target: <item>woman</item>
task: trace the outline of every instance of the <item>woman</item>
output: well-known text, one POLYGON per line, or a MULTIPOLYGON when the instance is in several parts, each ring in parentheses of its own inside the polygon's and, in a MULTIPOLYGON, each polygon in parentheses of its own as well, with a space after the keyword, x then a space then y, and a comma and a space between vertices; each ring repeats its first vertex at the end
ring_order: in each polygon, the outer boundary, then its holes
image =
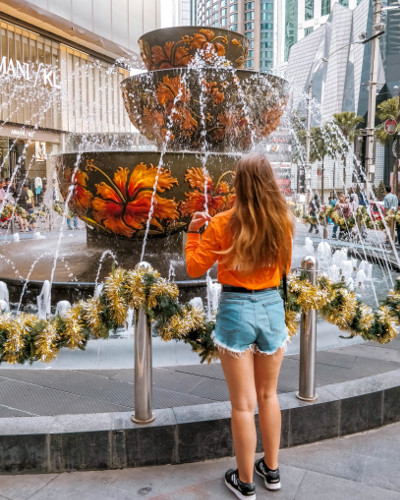
POLYGON ((223 286, 216 322, 214 336, 229 391, 232 408, 232 431, 238 470, 228 470, 225 476, 225 484, 238 498, 255 499, 255 486, 253 481, 254 457, 256 446, 255 407, 258 403, 259 419, 265 457, 256 461, 255 468, 257 474, 263 477, 266 488, 273 490, 280 489, 280 478, 278 466, 278 456, 281 428, 281 417, 277 393, 277 382, 285 346, 288 339, 284 318, 283 302, 277 290, 282 276, 290 269, 293 223, 286 202, 278 187, 268 160, 260 154, 250 154, 241 158, 237 165, 235 180, 236 199, 233 208, 212 218, 206 212, 196 212, 189 226, 186 250, 187 269, 190 276, 197 277, 206 272, 218 260, 218 280, 223 286), (201 238, 198 230, 208 221, 208 225, 201 238))

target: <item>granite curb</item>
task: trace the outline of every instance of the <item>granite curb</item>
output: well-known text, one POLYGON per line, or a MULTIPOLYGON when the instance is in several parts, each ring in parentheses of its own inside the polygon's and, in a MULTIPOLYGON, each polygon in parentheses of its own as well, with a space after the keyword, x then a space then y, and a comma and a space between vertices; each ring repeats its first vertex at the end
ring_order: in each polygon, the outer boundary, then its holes
MULTIPOLYGON (((4 418, 0 420, 0 473, 56 473, 77 470, 98 470, 168 464, 179 464, 229 456, 234 454, 230 428, 230 402, 220 402, 200 405, 155 410, 156 421, 144 427, 131 421, 131 412, 75 415, 64 415, 53 417, 32 417, 4 418)), ((318 401, 308 403, 298 400, 293 392, 279 395, 282 413, 281 449, 359 432, 400 421, 400 370, 393 371, 349 381, 318 387, 318 401)), ((259 439, 257 451, 261 451, 261 439, 259 439)))

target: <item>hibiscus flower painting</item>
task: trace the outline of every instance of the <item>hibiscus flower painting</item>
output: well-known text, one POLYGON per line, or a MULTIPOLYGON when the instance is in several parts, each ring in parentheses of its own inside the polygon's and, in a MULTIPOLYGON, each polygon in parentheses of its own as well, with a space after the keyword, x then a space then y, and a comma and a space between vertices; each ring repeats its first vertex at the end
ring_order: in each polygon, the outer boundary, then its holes
POLYGON ((87 170, 95 170, 103 175, 106 180, 96 185, 97 192, 92 201, 92 216, 97 223, 115 234, 131 238, 135 232, 145 229, 150 216, 150 227, 162 234, 165 230, 162 223, 168 221, 172 222, 179 218, 179 213, 177 209, 178 203, 173 199, 164 198, 160 195, 178 183, 177 179, 170 175, 170 171, 161 167, 157 168, 150 164, 139 163, 132 169, 119 167, 114 174, 112 179, 91 161, 87 162, 87 170))
POLYGON ((219 179, 215 186, 211 178, 203 168, 194 167, 187 170, 185 179, 193 190, 185 195, 187 199, 180 204, 180 211, 183 216, 192 216, 197 211, 204 211, 206 208, 211 217, 218 213, 231 208, 234 201, 234 192, 225 181, 221 181, 223 177, 228 174, 233 175, 233 172, 229 171, 225 172, 219 179))
MULTIPOLYGON (((71 211, 82 217, 86 214, 91 205, 91 202, 93 197, 90 191, 87 189, 88 175, 84 172, 77 170, 67 169, 65 176, 67 182, 66 187, 73 189, 68 202, 68 206, 71 211)), ((68 192, 64 192, 63 195, 65 199, 68 199, 68 192)))

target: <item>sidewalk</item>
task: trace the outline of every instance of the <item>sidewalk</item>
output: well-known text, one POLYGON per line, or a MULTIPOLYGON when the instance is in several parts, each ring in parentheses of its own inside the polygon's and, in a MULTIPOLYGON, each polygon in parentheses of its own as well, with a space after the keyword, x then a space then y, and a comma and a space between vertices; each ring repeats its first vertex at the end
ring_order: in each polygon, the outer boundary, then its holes
MULTIPOLYGON (((346 437, 333 439, 280 451, 280 462, 282 489, 278 492, 267 492, 260 477, 255 476, 258 499, 295 500, 393 500, 400 499, 400 422, 379 429, 346 437)), ((196 463, 109 471, 13 476, 0 476, 0 500, 66 500, 79 498, 79 500, 198 500, 235 499, 234 495, 226 489, 222 478, 227 469, 236 465, 233 457, 196 463)))

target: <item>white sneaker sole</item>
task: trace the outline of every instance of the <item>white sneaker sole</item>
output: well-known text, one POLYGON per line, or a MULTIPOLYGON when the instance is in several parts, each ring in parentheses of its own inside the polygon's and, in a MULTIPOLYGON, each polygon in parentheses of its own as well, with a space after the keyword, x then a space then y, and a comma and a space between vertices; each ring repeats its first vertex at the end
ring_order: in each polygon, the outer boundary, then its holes
POLYGON ((255 470, 256 474, 263 478, 266 489, 267 489, 271 491, 276 491, 281 489, 281 484, 280 482, 278 483, 269 484, 265 478, 265 476, 255 468, 255 470))
POLYGON ((235 488, 229 483, 228 483, 226 479, 225 478, 225 483, 229 490, 233 492, 237 498, 241 499, 256 500, 256 496, 255 492, 253 495, 248 496, 244 495, 235 488))

